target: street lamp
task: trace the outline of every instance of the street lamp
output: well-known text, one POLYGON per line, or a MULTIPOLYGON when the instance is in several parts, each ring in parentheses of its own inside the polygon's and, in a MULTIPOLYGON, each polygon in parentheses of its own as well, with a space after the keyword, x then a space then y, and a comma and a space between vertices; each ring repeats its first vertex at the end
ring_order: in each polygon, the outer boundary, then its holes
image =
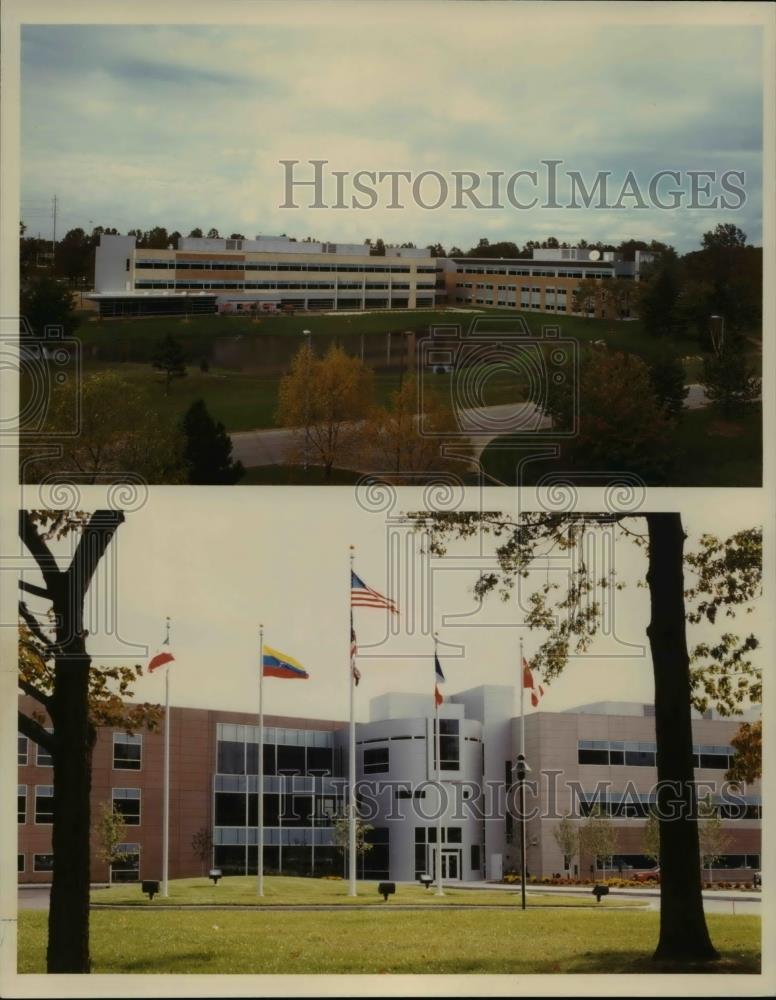
POLYGON ((519 802, 520 842, 521 886, 521 909, 525 910, 526 906, 526 835, 525 812, 525 780, 527 773, 531 771, 524 754, 520 753, 517 757, 515 768, 518 782, 519 802))

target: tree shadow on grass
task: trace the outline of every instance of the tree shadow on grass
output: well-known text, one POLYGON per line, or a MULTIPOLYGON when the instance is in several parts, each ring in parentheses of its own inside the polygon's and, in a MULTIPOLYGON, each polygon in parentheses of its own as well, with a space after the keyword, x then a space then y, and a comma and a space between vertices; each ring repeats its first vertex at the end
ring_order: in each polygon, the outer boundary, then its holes
POLYGON ((218 964, 219 956, 214 952, 201 950, 151 956, 136 959, 118 958, 106 963, 96 962, 94 972, 106 974, 131 974, 135 973, 166 974, 207 973, 209 963, 218 964))
POLYGON ((704 962, 656 961, 649 955, 637 951, 595 951, 579 955, 564 964, 563 972, 576 973, 692 974, 758 974, 762 971, 760 955, 755 953, 732 955, 724 955, 716 961, 704 962))

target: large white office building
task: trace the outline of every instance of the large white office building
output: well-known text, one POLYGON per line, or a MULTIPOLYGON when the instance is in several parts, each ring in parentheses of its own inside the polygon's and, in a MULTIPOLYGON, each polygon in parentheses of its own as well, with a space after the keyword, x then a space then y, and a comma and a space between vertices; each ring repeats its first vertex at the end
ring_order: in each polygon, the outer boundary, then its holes
POLYGON ((183 314, 225 312, 248 313, 270 313, 283 310, 328 311, 431 308, 435 305, 436 261, 425 248, 386 248, 385 256, 372 256, 368 244, 298 242, 286 237, 264 237, 237 239, 180 237, 177 248, 155 249, 138 248, 134 236, 102 235, 96 251, 94 292, 87 297, 96 302, 102 316, 183 314))

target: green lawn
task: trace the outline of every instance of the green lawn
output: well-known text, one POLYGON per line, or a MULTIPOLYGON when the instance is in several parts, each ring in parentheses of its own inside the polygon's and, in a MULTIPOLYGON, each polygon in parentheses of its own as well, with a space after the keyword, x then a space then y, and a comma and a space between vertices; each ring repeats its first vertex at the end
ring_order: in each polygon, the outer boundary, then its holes
MULTIPOLYGON (((747 413, 732 420, 723 419, 714 407, 685 411, 676 432, 677 456, 669 486, 694 486, 754 487, 762 485, 762 410, 754 404, 747 413)), ((515 485, 516 462, 526 457, 527 452, 513 451, 502 446, 507 442, 502 440, 498 447, 493 442, 484 449, 481 460, 485 471, 506 485, 515 485)), ((561 453, 558 459, 539 459, 523 467, 523 485, 533 485, 540 478, 554 471, 566 473, 572 480, 574 475, 563 457, 563 441, 560 441, 561 453)), ((537 451, 548 442, 523 439, 525 444, 534 444, 537 451)), ((647 485, 664 485, 658 482, 647 485)))
MULTIPOLYGON (((711 915, 707 918, 713 941, 723 957, 720 962, 700 967, 656 966, 650 959, 658 934, 658 913, 604 910, 603 906, 573 910, 493 910, 391 911, 391 902, 365 911, 316 912, 142 911, 93 911, 91 915, 91 949, 94 973, 319 974, 464 974, 693 972, 756 973, 760 971, 760 921, 759 917, 711 915)), ((19 973, 45 972, 46 912, 28 910, 19 913, 19 973)))
MULTIPOLYGON (((203 398, 212 416, 223 423, 229 432, 276 427, 275 415, 277 411, 279 376, 262 376, 254 372, 243 372, 214 367, 204 374, 197 366, 189 366, 185 377, 173 380, 169 395, 165 395, 163 377, 148 364, 129 362, 114 362, 86 361, 84 371, 87 375, 107 371, 114 372, 146 393, 149 406, 164 420, 179 419, 196 399, 203 398)), ((481 366, 476 372, 472 370, 466 380, 466 386, 478 385, 482 398, 471 398, 472 404, 492 405, 524 398, 526 394, 524 383, 513 374, 491 367, 481 366)), ((375 375, 375 394, 377 402, 384 405, 400 385, 400 373, 382 373, 375 375)), ((425 383, 445 398, 449 397, 451 390, 451 375, 428 374, 425 383)))
MULTIPOLYGON (((244 361, 252 356, 250 347, 255 340, 260 347, 256 363, 274 366, 289 357, 302 341, 304 330, 309 330, 319 351, 334 339, 344 342, 352 353, 360 349, 360 338, 363 333, 369 363, 387 363, 387 333, 398 334, 411 330, 418 334, 426 333, 430 325, 460 325, 465 331, 475 317, 495 318, 522 316, 534 336, 540 336, 544 327, 555 325, 560 326, 561 336, 578 339, 582 343, 603 339, 613 349, 624 350, 651 359, 664 348, 663 342, 644 333, 640 320, 617 321, 498 309, 482 309, 466 312, 449 309, 379 312, 354 315, 346 313, 264 317, 257 320, 241 316, 206 315, 187 318, 167 317, 100 319, 89 313, 80 313, 82 321, 74 335, 82 342, 86 358, 116 361, 150 362, 156 344, 169 333, 181 344, 194 364, 202 357, 213 358, 216 342, 231 353, 237 352, 244 361)), ((670 342, 679 357, 699 354, 697 338, 686 336, 670 342)), ((393 363, 398 364, 399 343, 395 336, 391 347, 393 363)))
POLYGON ((724 419, 714 407, 685 412, 679 428, 678 441, 681 456, 671 485, 704 486, 757 487, 762 485, 762 408, 752 404, 747 413, 732 420, 724 419))
MULTIPOLYGON (((147 908, 174 905, 206 904, 211 905, 253 905, 284 904, 351 905, 355 899, 348 895, 347 881, 286 876, 265 876, 265 896, 259 897, 256 890, 256 878, 252 876, 228 876, 215 885, 206 877, 170 881, 170 897, 155 896, 151 903, 138 884, 119 885, 91 891, 92 904, 131 904, 147 908)), ((444 897, 437 896, 433 887, 428 890, 419 885, 398 885, 396 893, 389 902, 435 904, 518 905, 520 897, 519 890, 491 890, 445 889, 444 897)), ((610 897, 597 904, 591 894, 585 896, 527 893, 527 901, 532 905, 583 906, 610 905, 643 906, 639 900, 610 897)), ((384 905, 375 882, 358 882, 358 895, 355 900, 360 905, 384 905)))

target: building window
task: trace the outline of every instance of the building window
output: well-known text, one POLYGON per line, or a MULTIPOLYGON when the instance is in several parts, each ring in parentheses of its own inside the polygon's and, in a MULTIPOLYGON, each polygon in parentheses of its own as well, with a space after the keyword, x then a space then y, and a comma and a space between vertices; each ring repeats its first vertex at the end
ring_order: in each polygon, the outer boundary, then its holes
MULTIPOLYGON (((459 719, 439 719, 440 770, 458 770, 460 766, 460 748, 459 719)), ((435 767, 436 765, 436 753, 435 755, 435 767)))
POLYGON ((141 770, 142 757, 142 736, 113 732, 113 769, 141 770))
POLYGON ((49 824, 53 823, 54 813, 54 791, 53 786, 36 786, 35 793, 35 824, 49 824))
POLYGON ((217 751, 217 772, 221 774, 245 774, 245 743, 235 741, 219 740, 217 751))
POLYGON ((24 824, 26 820, 27 785, 18 785, 17 800, 17 819, 19 824, 24 824))
MULTIPOLYGON (((53 767, 53 760, 49 752, 39 745, 36 748, 36 764, 40 767, 53 767)), ((50 732, 52 731, 48 730, 46 731, 50 732)))
POLYGON ((140 825, 141 819, 141 793, 140 789, 132 788, 113 788, 112 793, 113 810, 121 814, 123 820, 126 825, 140 825))
POLYGON ((648 744, 626 744, 625 749, 625 763, 629 766, 645 766, 654 767, 656 763, 654 745, 648 744))
POLYGON ((365 774, 378 773, 384 773, 389 771, 389 747, 384 747, 364 750, 364 758, 363 769, 365 774))
POLYGON ((53 872, 54 857, 53 854, 33 854, 33 872, 53 872))
POLYGON ((118 883, 127 882, 135 882, 139 880, 140 845, 136 843, 122 843, 117 846, 117 853, 122 854, 121 858, 111 863, 110 870, 110 881, 118 883))
POLYGON ((481 866, 480 856, 480 845, 476 844, 472 844, 470 849, 471 853, 470 858, 470 867, 473 872, 479 871, 481 866))
POLYGON ((362 856, 362 878, 379 879, 389 879, 389 829, 385 827, 380 827, 366 831, 364 841, 372 845, 371 849, 362 856))
POLYGON ((17 855, 17 872, 22 874, 25 870, 25 856, 22 852, 17 855))
POLYGON ((27 765, 28 761, 28 741, 27 737, 19 735, 18 738, 18 765, 21 766, 27 765))
POLYGON ((215 792, 215 808, 214 812, 215 826, 245 826, 246 820, 246 798, 245 793, 215 792))
POLYGON ((607 741, 579 741, 578 746, 578 764, 590 764, 609 765, 609 750, 607 741))
POLYGON ((300 746, 277 745, 277 771, 289 774, 304 774, 305 768, 305 746, 300 746))

